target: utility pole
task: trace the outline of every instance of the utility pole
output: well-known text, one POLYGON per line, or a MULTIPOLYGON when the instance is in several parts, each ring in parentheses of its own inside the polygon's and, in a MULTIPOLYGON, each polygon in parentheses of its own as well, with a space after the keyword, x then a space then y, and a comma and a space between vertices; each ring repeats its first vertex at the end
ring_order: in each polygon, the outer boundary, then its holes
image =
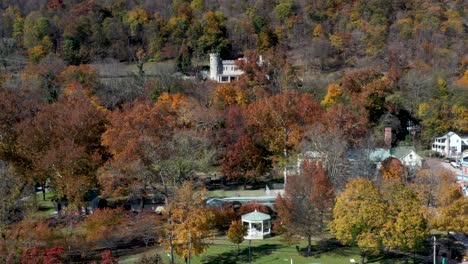
POLYGON ((431 237, 433 238, 433 264, 436 264, 437 263, 436 250, 436 238, 435 236, 431 237))
POLYGON ((188 259, 187 264, 190 264, 191 252, 191 234, 189 230, 188 237, 189 235, 188 240, 188 259))
POLYGON ((169 236, 170 240, 170 263, 173 264, 174 264, 174 250, 172 238, 172 234, 169 236))

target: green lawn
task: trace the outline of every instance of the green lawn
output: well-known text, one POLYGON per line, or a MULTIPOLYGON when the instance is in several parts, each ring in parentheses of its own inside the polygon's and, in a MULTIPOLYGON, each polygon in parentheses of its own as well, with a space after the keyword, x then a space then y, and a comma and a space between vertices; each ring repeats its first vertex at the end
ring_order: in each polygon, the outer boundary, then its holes
POLYGON ((46 198, 47 199, 43 200, 43 195, 42 193, 38 193, 37 192, 36 197, 38 204, 38 211, 33 214, 38 217, 45 218, 50 217, 51 214, 55 212, 55 206, 52 201, 52 199, 54 195, 52 192, 46 192, 46 198))
MULTIPOLYGON (((359 253, 358 249, 354 248, 341 247, 331 243, 323 243, 320 245, 314 245, 313 250, 313 256, 309 257, 302 256, 297 250, 296 245, 288 245, 280 241, 278 237, 263 240, 253 241, 251 249, 252 255, 252 263, 258 264, 267 263, 281 263, 290 264, 292 259, 294 264, 341 264, 350 263, 350 259, 355 259, 357 263, 359 260, 359 253)), ((236 246, 223 237, 219 237, 214 239, 207 252, 199 256, 195 256, 191 259, 191 263, 196 264, 206 264, 210 263, 223 264, 227 264, 248 263, 248 241, 244 241, 241 245, 239 253, 236 246)), ((386 256, 382 255, 369 258, 368 263, 413 263, 412 259, 401 256, 386 256)), ((136 263, 134 261, 145 254, 138 254, 140 255, 128 256, 121 258, 120 263, 136 263)), ((182 258, 176 256, 176 263, 184 263, 182 258)), ((168 261, 169 257, 164 253, 162 257, 164 261, 168 261)), ((305 242, 300 245, 302 249, 306 246, 305 242)))

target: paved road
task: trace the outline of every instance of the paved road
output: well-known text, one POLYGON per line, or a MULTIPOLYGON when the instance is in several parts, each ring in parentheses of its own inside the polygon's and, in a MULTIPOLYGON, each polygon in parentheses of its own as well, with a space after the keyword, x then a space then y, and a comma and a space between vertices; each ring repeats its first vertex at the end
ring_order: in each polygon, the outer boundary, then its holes
POLYGON ((441 160, 437 159, 427 159, 426 161, 428 166, 435 171, 445 169, 453 172, 457 175, 462 174, 462 171, 459 169, 457 169, 450 165, 449 163, 443 162, 441 160))

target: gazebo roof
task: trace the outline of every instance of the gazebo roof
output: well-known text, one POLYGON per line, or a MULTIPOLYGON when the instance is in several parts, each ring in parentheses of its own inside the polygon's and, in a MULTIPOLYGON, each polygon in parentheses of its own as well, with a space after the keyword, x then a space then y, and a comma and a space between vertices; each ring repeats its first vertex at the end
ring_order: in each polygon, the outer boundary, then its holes
POLYGON ((271 219, 271 217, 270 215, 259 212, 256 209, 255 211, 241 216, 242 221, 262 221, 271 219))

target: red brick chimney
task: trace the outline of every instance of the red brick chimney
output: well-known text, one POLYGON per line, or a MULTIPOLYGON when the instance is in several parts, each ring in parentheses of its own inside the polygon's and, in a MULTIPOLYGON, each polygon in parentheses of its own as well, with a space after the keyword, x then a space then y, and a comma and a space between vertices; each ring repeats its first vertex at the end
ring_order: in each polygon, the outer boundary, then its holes
POLYGON ((392 138, 392 131, 391 127, 386 127, 385 129, 384 138, 385 146, 389 149, 391 148, 392 138))

